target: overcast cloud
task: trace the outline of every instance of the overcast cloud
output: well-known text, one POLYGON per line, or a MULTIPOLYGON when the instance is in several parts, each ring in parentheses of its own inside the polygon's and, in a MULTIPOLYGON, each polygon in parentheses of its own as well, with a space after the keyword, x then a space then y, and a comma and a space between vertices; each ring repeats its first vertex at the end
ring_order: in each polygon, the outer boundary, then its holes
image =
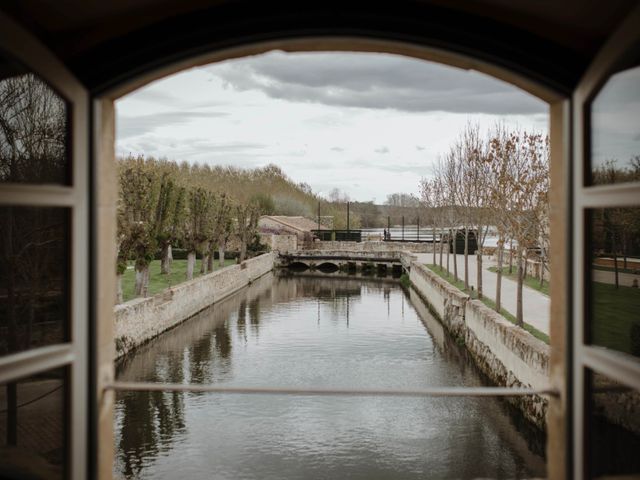
POLYGON ((309 183, 316 192, 328 193, 334 186, 344 190, 354 199, 383 201, 388 194, 398 191, 417 194, 420 177, 430 175, 433 163, 448 147, 467 122, 476 122, 485 130, 500 120, 510 126, 546 132, 548 117, 546 103, 510 85, 479 73, 387 54, 340 53, 272 53, 224 62, 186 71, 154 83, 117 101, 117 150, 119 154, 142 154, 182 161, 254 167, 275 163, 296 181, 309 183))
POLYGON ((259 89, 272 98, 337 106, 390 109, 413 112, 437 111, 463 113, 517 114, 545 113, 546 105, 535 98, 507 84, 477 72, 464 70, 410 58, 392 55, 316 53, 293 55, 280 52, 273 52, 269 54, 253 57, 240 62, 211 67, 210 71, 218 75, 234 88, 241 91, 259 89))

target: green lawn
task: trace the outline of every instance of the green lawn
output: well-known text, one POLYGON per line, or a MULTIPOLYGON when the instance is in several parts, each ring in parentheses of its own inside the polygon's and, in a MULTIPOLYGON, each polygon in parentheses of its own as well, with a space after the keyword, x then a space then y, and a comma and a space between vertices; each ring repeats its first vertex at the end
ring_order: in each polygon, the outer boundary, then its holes
MULTIPOLYGON (((549 296, 549 282, 543 279, 543 284, 541 287, 539 279, 531 276, 526 276, 523 284, 546 295, 549 296)), ((517 282, 517 272, 514 267, 513 273, 509 274, 509 270, 508 267, 503 267, 502 272, 504 276, 517 282)), ((488 270, 495 273, 498 271, 497 267, 490 267, 488 270)))
MULTIPOLYGON (((452 273, 450 276, 444 268, 441 269, 438 265, 426 264, 427 267, 442 278, 460 290, 468 294, 473 298, 477 298, 477 290, 470 292, 464 290, 464 282, 459 279, 456 283, 452 273)), ((549 344, 549 336, 528 323, 524 323, 523 328, 530 333, 536 338, 548 344, 549 344)), ((516 317, 502 307, 500 313, 504 318, 517 325, 516 317)), ((485 305, 494 310, 496 306, 493 300, 485 296, 481 300, 485 305)))
POLYGON ((623 286, 616 289, 615 285, 592 282, 592 299, 593 323, 591 331, 593 344, 640 356, 640 289, 623 286))
MULTIPOLYGON (((151 296, 167 288, 181 283, 186 281, 186 272, 187 260, 174 260, 172 263, 171 274, 167 275, 160 274, 160 260, 153 260, 150 266, 149 290, 147 295, 151 296)), ((124 274, 122 280, 123 296, 125 302, 134 298, 135 282, 135 271, 132 264, 124 274)), ((200 260, 197 260, 194 272, 194 278, 200 275, 200 260)), ((236 263, 235 259, 226 259, 225 266, 231 265, 236 263)), ((214 268, 219 269, 217 259, 214 263, 214 268)))

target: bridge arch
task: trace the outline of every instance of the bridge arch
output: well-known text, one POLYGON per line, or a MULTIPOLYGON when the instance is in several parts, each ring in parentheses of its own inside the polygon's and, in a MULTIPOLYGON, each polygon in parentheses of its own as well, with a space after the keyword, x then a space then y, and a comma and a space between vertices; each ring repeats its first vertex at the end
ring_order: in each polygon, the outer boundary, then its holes
POLYGON ((295 261, 290 263, 287 267, 289 270, 296 271, 305 271, 310 269, 310 267, 307 262, 299 261, 295 261))
POLYGON ((322 261, 324 262, 318 264, 316 268, 318 270, 324 273, 334 273, 340 270, 340 266, 338 263, 329 261, 322 261))

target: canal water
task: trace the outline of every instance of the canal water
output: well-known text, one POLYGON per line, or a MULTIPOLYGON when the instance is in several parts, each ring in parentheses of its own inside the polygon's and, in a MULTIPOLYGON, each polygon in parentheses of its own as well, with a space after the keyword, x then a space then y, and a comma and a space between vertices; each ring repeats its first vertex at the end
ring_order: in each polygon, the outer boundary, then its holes
MULTIPOLYGON (((374 479, 528 478, 546 475, 540 437, 526 428, 502 401, 484 398, 443 398, 252 396, 201 393, 119 392, 115 412, 116 477, 181 479, 374 479)), ((273 277, 270 273, 245 289, 143 346, 118 365, 118 379, 130 381, 169 382, 246 386, 369 388, 414 389, 435 386, 477 386, 485 383, 460 346, 451 340, 419 300, 392 281, 347 278, 273 277)))

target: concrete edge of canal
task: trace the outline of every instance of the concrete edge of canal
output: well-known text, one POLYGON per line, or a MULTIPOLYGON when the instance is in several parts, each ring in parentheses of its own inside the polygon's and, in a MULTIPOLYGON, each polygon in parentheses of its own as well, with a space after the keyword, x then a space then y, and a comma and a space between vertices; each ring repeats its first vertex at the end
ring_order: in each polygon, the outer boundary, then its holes
MULTIPOLYGON (((465 346, 482 372, 486 375, 498 386, 544 388, 548 385, 548 376, 550 347, 524 330, 511 323, 478 300, 474 300, 468 295, 455 288, 424 266, 416 262, 411 262, 410 277, 411 285, 450 334, 465 346)), ((523 414, 525 418, 542 430, 546 430, 546 413, 548 400, 538 395, 515 397, 509 399, 523 414)))
POLYGON ((240 264, 227 267, 167 289, 151 297, 137 299, 115 306, 114 311, 114 333, 116 352, 116 357, 119 358, 146 342, 181 323, 206 308, 224 299, 274 269, 274 253, 267 253, 245 261, 240 264))

